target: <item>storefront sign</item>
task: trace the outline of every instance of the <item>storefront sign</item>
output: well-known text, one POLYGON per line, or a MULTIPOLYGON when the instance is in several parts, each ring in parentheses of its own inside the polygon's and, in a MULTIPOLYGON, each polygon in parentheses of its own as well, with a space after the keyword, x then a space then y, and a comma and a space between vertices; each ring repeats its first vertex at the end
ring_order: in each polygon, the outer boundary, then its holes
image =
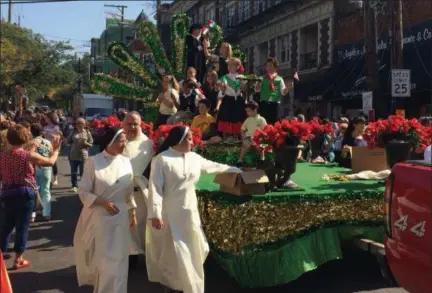
POLYGON ((391 72, 391 91, 392 97, 410 97, 411 95, 411 70, 407 69, 392 69, 391 72))
POLYGON ((308 101, 318 101, 323 100, 323 96, 322 95, 319 95, 315 96, 310 96, 308 97, 308 101))
MULTIPOLYGON (((405 28, 404 33, 403 44, 406 45, 411 45, 409 44, 418 45, 422 42, 432 42, 432 21, 428 21, 426 22, 409 28, 405 28)), ((347 60, 355 59, 359 57, 364 55, 365 51, 363 41, 350 45, 337 48, 336 47, 334 52, 337 62, 341 62, 347 60)), ((380 37, 378 41, 377 47, 377 51, 385 50, 390 49, 390 45, 388 41, 388 32, 384 32, 380 37)))
POLYGON ((364 92, 362 93, 363 107, 362 106, 363 110, 364 113, 368 113, 369 111, 373 109, 373 92, 369 91, 368 92, 364 92))

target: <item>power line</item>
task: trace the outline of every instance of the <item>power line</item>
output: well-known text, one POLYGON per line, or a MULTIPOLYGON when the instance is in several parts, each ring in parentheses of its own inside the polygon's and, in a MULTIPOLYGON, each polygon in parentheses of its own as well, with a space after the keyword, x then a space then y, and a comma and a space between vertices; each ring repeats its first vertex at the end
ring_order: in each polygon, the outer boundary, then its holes
MULTIPOLYGON (((43 0, 27 1, 23 0, 21 1, 17 0, 19 1, 14 1, 11 3, 12 5, 17 4, 31 4, 46 3, 71 2, 86 1, 84 0, 43 0)), ((0 1, 0 5, 4 5, 9 4, 9 1, 2 1, 1 3, 0 1)))
POLYGON ((54 38, 67 40, 79 42, 84 42, 82 43, 86 42, 86 43, 91 41, 89 40, 83 40, 70 38, 66 37, 54 36, 50 35, 42 34, 39 33, 39 35, 50 38, 54 38))

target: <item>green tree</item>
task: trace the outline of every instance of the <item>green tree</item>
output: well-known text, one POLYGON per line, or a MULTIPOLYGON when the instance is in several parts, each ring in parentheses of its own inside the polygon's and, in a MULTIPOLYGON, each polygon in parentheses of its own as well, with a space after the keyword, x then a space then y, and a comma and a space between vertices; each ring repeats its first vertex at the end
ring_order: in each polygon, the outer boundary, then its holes
POLYGON ((0 66, 0 86, 3 92, 11 86, 18 83, 27 89, 30 98, 34 99, 43 97, 47 95, 54 95, 57 91, 75 86, 77 75, 75 71, 66 64, 74 57, 70 53, 73 48, 68 42, 62 42, 48 41, 38 34, 33 33, 31 30, 19 27, 2 21, 0 28, 1 51, 0 66))

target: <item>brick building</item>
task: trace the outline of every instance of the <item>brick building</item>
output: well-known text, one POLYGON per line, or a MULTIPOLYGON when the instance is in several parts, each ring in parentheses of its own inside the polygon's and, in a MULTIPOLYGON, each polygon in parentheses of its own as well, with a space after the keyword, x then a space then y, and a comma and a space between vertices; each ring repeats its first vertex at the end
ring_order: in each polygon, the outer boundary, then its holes
MULTIPOLYGON (((407 116, 415 116, 424 115, 427 110, 431 113, 432 81, 432 1, 424 0, 403 0, 402 13, 403 18, 404 68, 411 69, 411 97, 403 99, 392 99, 390 91, 391 90, 390 77, 392 50, 389 35, 391 24, 391 9, 387 1, 383 1, 376 7, 378 75, 379 79, 378 93, 375 98, 379 99, 380 115, 384 116, 393 113, 395 109, 405 109, 407 116)), ((313 102, 318 107, 326 105, 329 115, 336 116, 343 114, 357 115, 362 107, 361 93, 366 90, 365 77, 364 42, 364 22, 362 5, 337 5, 340 1, 336 1, 335 12, 334 49, 334 61, 331 72, 327 75, 332 77, 325 79, 314 87, 315 93, 311 92, 307 99, 313 101, 311 97, 316 96, 316 91, 321 92, 321 100, 313 102)))

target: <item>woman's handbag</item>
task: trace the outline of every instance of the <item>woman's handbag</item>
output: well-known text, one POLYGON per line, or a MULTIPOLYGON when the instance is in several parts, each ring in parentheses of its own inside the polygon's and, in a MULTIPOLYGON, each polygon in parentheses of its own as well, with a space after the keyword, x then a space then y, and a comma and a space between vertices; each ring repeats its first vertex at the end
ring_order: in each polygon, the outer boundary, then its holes
POLYGON ((42 200, 41 199, 38 187, 33 183, 28 181, 29 180, 25 180, 27 184, 28 184, 34 189, 35 195, 35 199, 34 197, 35 202, 34 209, 35 212, 38 212, 43 210, 42 200))

